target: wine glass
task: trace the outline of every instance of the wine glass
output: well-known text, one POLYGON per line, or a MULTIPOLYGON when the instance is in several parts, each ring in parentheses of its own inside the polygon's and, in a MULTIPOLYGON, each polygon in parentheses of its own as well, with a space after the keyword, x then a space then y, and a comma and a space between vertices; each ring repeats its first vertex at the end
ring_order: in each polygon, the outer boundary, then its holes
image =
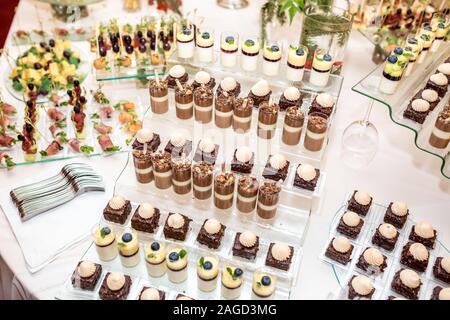
POLYGON ((241 9, 247 7, 249 4, 248 0, 217 0, 217 4, 222 7, 229 9, 241 9))

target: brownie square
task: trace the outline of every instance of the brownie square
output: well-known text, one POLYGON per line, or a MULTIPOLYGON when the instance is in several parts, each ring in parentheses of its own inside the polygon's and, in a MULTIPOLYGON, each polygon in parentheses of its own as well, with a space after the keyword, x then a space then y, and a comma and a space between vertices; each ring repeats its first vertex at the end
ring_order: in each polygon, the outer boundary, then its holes
POLYGON ((430 80, 428 80, 424 89, 431 89, 435 90, 440 98, 444 97, 447 91, 448 85, 443 85, 441 86, 437 85, 430 80))
POLYGON ((364 220, 360 218, 360 221, 358 225, 354 227, 353 227, 346 225, 344 221, 342 216, 336 229, 338 232, 349 237, 353 239, 356 239, 360 233, 362 228, 364 224, 364 220))
POLYGON ((413 255, 410 253, 409 249, 413 242, 408 242, 403 248, 402 250, 400 262, 404 265, 412 269, 420 272, 424 272, 426 269, 428 265, 429 259, 429 255, 426 260, 422 261, 415 259, 413 255))
POLYGON ((256 156, 252 152, 252 156, 249 162, 246 163, 239 161, 236 157, 237 148, 234 152, 233 158, 231 164, 231 171, 239 173, 248 174, 250 174, 254 165, 254 157, 256 156))
POLYGON ((201 244, 205 245, 209 248, 213 249, 217 249, 220 247, 222 238, 223 238, 226 227, 222 224, 221 223, 221 228, 219 232, 215 234, 210 234, 206 231, 204 226, 207 220, 205 220, 199 232, 197 237, 197 241, 201 244))
POLYGON ((192 149, 192 141, 188 140, 186 140, 185 144, 181 147, 177 147, 172 144, 170 140, 169 141, 164 150, 170 154, 171 154, 172 158, 176 158, 180 157, 184 154, 186 156, 187 156, 191 153, 192 149))
POLYGON ((441 265, 441 260, 442 262, 443 257, 437 257, 435 263, 433 267, 433 274, 435 278, 444 282, 448 284, 450 284, 450 273, 443 269, 441 265))
POLYGON ((348 202, 348 206, 347 209, 356 213, 363 216, 366 216, 371 206, 373 199, 372 197, 371 200, 369 204, 364 206, 358 203, 355 198, 355 195, 357 191, 355 190, 351 198, 348 202))
POLYGON ((99 264, 95 263, 95 268, 96 268, 94 273, 91 277, 85 278, 81 277, 78 271, 78 267, 82 262, 81 260, 77 265, 77 266, 72 275, 71 280, 73 287, 78 288, 85 290, 92 291, 94 290, 97 283, 100 278, 102 271, 102 266, 99 264))
POLYGON ((301 108, 303 102, 303 98, 301 95, 300 98, 298 100, 294 101, 288 100, 283 93, 280 97, 279 102, 279 107, 281 111, 285 111, 286 110, 290 107, 293 106, 301 108))
POLYGON ((395 275, 391 284, 391 287, 393 291, 401 295, 406 298, 416 300, 418 299, 418 295, 422 284, 418 287, 413 289, 414 288, 410 288, 403 284, 400 278, 400 272, 405 269, 400 269, 402 270, 397 271, 395 275))
POLYGON ((320 105, 317 101, 317 96, 315 97, 313 101, 309 110, 308 113, 309 114, 317 112, 321 113, 327 116, 328 117, 330 117, 332 113, 335 106, 335 104, 334 103, 332 107, 324 107, 320 105))
MULTIPOLYGON (((432 103, 427 100, 430 104, 430 111, 434 110, 437 105, 438 105, 440 101, 440 97, 438 95, 438 99, 432 103)), ((423 99, 422 97, 422 93, 424 90, 425 89, 421 89, 420 91, 416 93, 416 94, 412 99, 412 100, 419 99, 423 99)))
POLYGON ((385 237, 380 233, 378 228, 377 228, 374 235, 373 234, 372 243, 388 251, 392 251, 395 247, 397 241, 399 237, 399 233, 397 231, 397 236, 392 239, 388 239, 385 237))
POLYGON ((173 77, 169 74, 166 78, 166 79, 168 83, 168 88, 169 88, 173 89, 177 87, 176 80, 177 79, 178 79, 181 84, 185 84, 188 80, 188 76, 189 77, 187 73, 186 73, 181 77, 179 78, 175 78, 173 77))
POLYGON ((166 220, 163 231, 165 238, 178 240, 181 241, 185 241, 189 227, 189 225, 192 220, 186 216, 181 214, 180 215, 184 218, 185 222, 182 228, 176 229, 169 226, 168 223, 169 217, 175 213, 169 213, 169 214, 166 220))
POLYGON ((347 265, 351 260, 351 257, 354 247, 355 246, 351 245, 351 249, 348 252, 344 253, 338 252, 332 245, 334 238, 330 241, 330 242, 326 250, 325 255, 327 257, 343 265, 347 265))
POLYGON ((441 300, 439 299, 439 295, 441 291, 442 289, 443 291, 443 288, 439 286, 437 286, 433 289, 432 294, 430 300, 441 300))
POLYGON ((175 300, 196 300, 192 298, 183 294, 179 293, 179 295, 178 293, 175 300))
POLYGON ((271 91, 267 94, 264 96, 257 96, 252 92, 250 91, 248 95, 248 98, 251 98, 254 102, 254 107, 259 108, 260 104, 264 102, 269 102, 272 91, 271 91))
POLYGON ((235 238, 234 243, 232 248, 233 256, 236 256, 244 258, 250 260, 254 260, 256 257, 257 253, 259 249, 259 238, 260 237, 256 236, 256 242, 254 246, 249 248, 248 248, 244 246, 240 243, 239 238, 241 234, 240 232, 237 232, 235 238))
POLYGON ((152 217, 147 219, 142 218, 139 214, 139 210, 140 206, 135 210, 135 212, 131 220, 131 224, 132 228, 138 231, 140 231, 148 233, 154 233, 157 228, 158 228, 159 224, 160 215, 160 211, 158 208, 154 208, 155 211, 152 217))
POLYGON ((409 215, 409 208, 407 214, 404 216, 399 216, 395 215, 392 211, 392 208, 393 202, 391 202, 388 207, 384 216, 384 222, 392 224, 394 226, 399 229, 402 229, 407 220, 407 219, 409 215))
POLYGON ((289 258, 283 261, 276 260, 272 255, 272 248, 275 244, 276 243, 271 243, 266 257, 266 263, 265 261, 266 266, 268 266, 276 268, 281 270, 288 271, 292 262, 292 260, 294 253, 294 248, 291 246, 289 246, 291 250, 291 254, 289 258))
POLYGON ((196 162, 201 162, 203 161, 212 165, 216 165, 215 164, 217 158, 219 147, 216 143, 215 148, 214 152, 208 153, 201 151, 200 147, 198 145, 193 159, 196 162))
POLYGON ((124 275, 125 279, 125 283, 123 287, 119 290, 115 291, 110 290, 107 285, 107 277, 108 277, 110 273, 108 273, 104 279, 101 286, 99 291, 99 295, 102 300, 125 300, 128 296, 131 287, 132 281, 130 276, 126 275, 124 275))
POLYGON ((356 276, 354 275, 350 280, 348 284, 348 298, 352 300, 359 298, 372 299, 372 297, 375 291, 375 288, 374 288, 366 295, 362 295, 356 292, 353 287, 352 285, 352 281, 356 276))
POLYGON ((415 228, 416 227, 412 226, 411 231, 408 239, 414 242, 419 242, 423 244, 425 246, 430 249, 433 249, 434 247, 437 236, 437 233, 435 229, 434 232, 434 237, 427 239, 428 238, 423 238, 415 233, 415 228))
POLYGON ((131 212, 132 208, 131 204, 129 200, 125 200, 125 205, 121 208, 117 210, 116 210, 110 207, 109 202, 108 204, 104 210, 103 213, 105 220, 120 224, 124 224, 126 221, 131 212))
MULTIPOLYGON (((159 134, 155 133, 153 133, 153 139, 149 142, 147 144, 147 149, 149 152, 153 152, 157 150, 161 142, 159 134)), ((144 143, 139 142, 137 139, 135 139, 132 145, 132 149, 137 150, 143 150, 144 148, 144 143)))
MULTIPOLYGON (((320 171, 319 169, 315 169, 316 173, 316 175, 314 179, 310 181, 307 181, 301 178, 298 174, 297 169, 296 171, 293 185, 296 187, 312 191, 314 191, 317 185, 320 175, 320 171)), ((301 165, 299 163, 299 165, 297 168, 301 165)))
MULTIPOLYGON (((159 296, 160 300, 165 300, 165 292, 161 290, 159 290, 157 289, 159 293, 159 296)), ((147 289, 152 288, 150 287, 144 286, 141 291, 139 295, 139 300, 141 300, 141 297, 144 291, 147 289)))
POLYGON ((376 275, 384 272, 384 271, 387 267, 387 261, 386 263, 387 258, 384 254, 383 257, 383 263, 379 266, 372 265, 367 262, 364 257, 364 252, 370 248, 366 248, 361 254, 356 265, 358 268, 372 275, 376 275))
POLYGON ((270 155, 263 172, 262 176, 264 177, 264 178, 276 181, 282 180, 283 182, 287 177, 290 162, 286 159, 286 164, 284 168, 278 170, 274 168, 270 165, 270 155))
POLYGON ((420 112, 413 109, 411 103, 413 102, 411 101, 408 105, 403 114, 403 117, 411 120, 420 124, 423 124, 430 110, 428 110, 424 112, 420 112))

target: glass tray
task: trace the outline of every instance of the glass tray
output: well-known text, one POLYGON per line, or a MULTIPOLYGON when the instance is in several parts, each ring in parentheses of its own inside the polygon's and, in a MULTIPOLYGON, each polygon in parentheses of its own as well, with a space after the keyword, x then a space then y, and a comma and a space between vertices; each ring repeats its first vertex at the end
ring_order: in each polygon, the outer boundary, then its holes
MULTIPOLYGON (((372 279, 376 290, 373 299, 376 300, 386 300, 389 296, 400 297, 400 295, 391 290, 391 284, 393 276, 402 266, 400 263, 400 257, 403 246, 407 243, 410 230, 415 223, 410 217, 402 228, 399 231, 399 237, 394 250, 390 252, 371 243, 372 237, 376 229, 382 222, 387 206, 381 204, 373 203, 367 215, 364 219, 364 225, 359 236, 355 240, 349 239, 354 246, 354 251, 351 258, 352 260, 345 266, 342 265, 324 256, 325 251, 332 238, 341 235, 335 230, 341 217, 347 211, 347 202, 351 195, 349 195, 333 217, 330 226, 330 236, 325 245, 320 258, 331 265, 334 274, 339 285, 339 289, 331 295, 335 299, 347 299, 348 288, 347 284, 353 275, 365 275, 372 279), (369 275, 362 270, 356 267, 357 259, 366 247, 377 247, 387 258, 387 267, 383 273, 377 276, 369 275)), ((430 254, 428 266, 425 272, 419 274, 423 283, 419 295, 419 300, 429 300, 431 295, 430 287, 433 288, 437 285, 445 287, 449 286, 433 277, 432 270, 436 257, 449 255, 450 251, 439 241, 439 229, 438 234, 434 250, 429 250, 430 254)))
POLYGON ((413 71, 409 77, 402 79, 396 91, 393 95, 389 95, 379 92, 378 88, 384 65, 379 66, 369 74, 352 87, 352 90, 385 105, 388 109, 391 120, 398 125, 409 129, 414 132, 414 140, 415 144, 419 149, 437 157, 442 160, 441 172, 445 178, 450 179, 450 161, 449 157, 450 147, 440 150, 431 146, 428 142, 429 137, 437 116, 444 106, 450 97, 449 91, 442 99, 439 104, 427 117, 423 125, 417 123, 403 117, 403 113, 409 101, 425 84, 430 75, 434 73, 438 66, 445 61, 446 58, 450 57, 450 42, 444 42, 435 54, 428 54, 424 62, 420 65, 415 65, 413 71))
MULTIPOLYGON (((126 268, 122 266, 119 256, 109 262, 99 261, 94 244, 91 245, 81 259, 101 264, 104 270, 100 282, 108 271, 120 271, 131 276, 133 280, 133 285, 128 299, 136 300, 144 285, 150 285, 166 292, 166 299, 175 298, 177 294, 181 293, 196 299, 221 299, 220 288, 220 282, 214 291, 207 293, 198 290, 197 286, 196 263, 201 256, 212 255, 217 256, 222 268, 225 263, 244 269, 244 281, 241 299, 251 299, 252 273, 259 271, 267 272, 275 276, 277 280, 277 289, 272 299, 289 299, 292 288, 295 284, 302 254, 301 248, 296 240, 285 234, 277 232, 271 233, 256 224, 246 224, 245 230, 251 230, 260 236, 260 249, 255 260, 250 261, 237 257, 233 257, 231 249, 234 241, 235 233, 244 230, 241 225, 226 222, 218 217, 222 223, 227 226, 221 245, 217 250, 210 249, 196 242, 196 237, 205 217, 198 215, 191 211, 187 213, 185 208, 178 208, 172 205, 167 207, 162 203, 157 206, 161 209, 160 225, 153 235, 137 232, 140 243, 141 262, 134 268, 126 268), (164 242, 168 248, 176 246, 183 246, 189 252, 188 280, 180 284, 174 284, 169 281, 166 276, 159 278, 150 277, 147 272, 143 255, 145 245, 155 240, 164 242), (290 270, 285 271, 265 266, 265 258, 270 243, 280 241, 294 246, 294 254, 290 270), (186 240, 184 242, 166 239, 163 234, 163 227, 169 211, 185 213, 192 219, 186 240)), ((97 292, 88 292, 73 288, 69 277, 57 295, 57 299, 99 299, 97 292)), ((100 223, 108 225, 118 233, 130 227, 131 214, 125 225, 120 225, 106 221, 102 218, 100 223)), ((138 205, 134 203, 132 214, 138 205)))

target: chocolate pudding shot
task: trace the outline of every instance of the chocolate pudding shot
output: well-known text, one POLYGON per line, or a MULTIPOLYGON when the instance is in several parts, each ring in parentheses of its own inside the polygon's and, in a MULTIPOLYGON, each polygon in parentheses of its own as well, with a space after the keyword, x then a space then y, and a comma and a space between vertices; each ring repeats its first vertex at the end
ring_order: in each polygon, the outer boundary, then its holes
POLYGON ((253 211, 256 207, 257 197, 259 186, 258 180, 254 177, 248 176, 241 176, 238 181, 237 194, 237 200, 236 205, 238 210, 243 213, 249 213, 253 211))
POLYGON ((213 173, 213 166, 206 162, 200 162, 193 165, 192 169, 193 191, 194 197, 199 200, 205 200, 211 197, 212 193, 213 173))
POLYGON ((156 77, 149 82, 150 103, 152 112, 156 114, 163 114, 167 112, 169 107, 168 98, 168 80, 161 80, 157 77, 156 77))
POLYGON ((270 104, 267 102, 262 102, 259 106, 258 122, 257 133, 258 137, 265 139, 272 139, 275 134, 276 127, 278 116, 279 109, 277 104, 270 104))
POLYGON ((148 128, 144 128, 139 130, 136 136, 136 140, 133 142, 132 149, 133 158, 135 170, 136 178, 140 183, 148 183, 152 181, 154 177, 153 173, 153 169, 151 159, 151 155, 158 147, 160 143, 160 139, 159 135, 155 134, 148 128))
POLYGON ((233 116, 232 123, 234 131, 238 133, 244 133, 250 130, 251 126, 253 106, 253 99, 247 97, 245 98, 239 98, 234 100, 233 107, 233 116))
POLYGON ((285 144, 290 145, 296 145, 299 143, 304 122, 304 114, 298 107, 292 106, 286 110, 286 114, 284 119, 284 123, 282 136, 282 140, 285 144))
POLYGON ((174 192, 181 195, 186 194, 190 192, 192 187, 192 164, 190 160, 183 156, 177 159, 172 159, 172 183, 174 192))
POLYGON ((204 123, 208 123, 212 121, 213 102, 214 100, 213 92, 211 88, 204 85, 202 85, 194 90, 194 108, 195 120, 204 123))
POLYGON ((326 115, 321 113, 311 113, 309 116, 304 144, 304 146, 307 150, 316 152, 321 150, 326 137, 327 130, 328 126, 328 120, 326 115))
POLYGON ((192 86, 186 84, 182 85, 178 80, 177 85, 175 89, 176 114, 179 119, 190 119, 193 115, 193 91, 192 86))
POLYGON ((441 112, 440 112, 436 120, 434 127, 430 136, 429 141, 430 145, 436 148, 441 149, 445 149, 448 145, 450 141, 450 109, 447 109, 441 112))
POLYGON ((263 219, 271 219, 275 217, 279 200, 279 196, 281 191, 281 187, 279 183, 274 181, 265 181, 261 186, 259 190, 257 206, 257 215, 263 219))
POLYGON ((165 189, 169 188, 172 184, 172 176, 171 159, 171 155, 164 151, 160 151, 152 154, 152 163, 154 171, 155 186, 160 189, 165 189))
POLYGON ((233 113, 233 109, 235 97, 233 95, 223 92, 216 97, 215 106, 215 125, 220 128, 226 128, 230 127, 232 123, 233 113))
POLYGON ((230 208, 233 204, 234 192, 235 178, 233 173, 229 172, 224 172, 217 174, 214 180, 214 205, 219 209, 226 209, 230 208))

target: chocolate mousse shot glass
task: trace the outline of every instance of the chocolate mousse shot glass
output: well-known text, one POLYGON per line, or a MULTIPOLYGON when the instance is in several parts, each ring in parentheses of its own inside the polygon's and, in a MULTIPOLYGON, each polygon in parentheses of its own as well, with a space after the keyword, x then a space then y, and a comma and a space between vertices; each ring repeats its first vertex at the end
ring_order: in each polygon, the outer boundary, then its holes
POLYGON ((265 181, 261 186, 259 190, 257 206, 257 213, 260 218, 265 219, 271 219, 275 217, 279 200, 279 196, 281 191, 281 187, 278 182, 272 181, 265 181))
POLYGON ((234 100, 233 107, 233 116, 232 123, 234 131, 238 133, 244 133, 250 130, 251 126, 253 106, 253 99, 247 97, 245 98, 239 98, 234 100))
POLYGON ((195 198, 199 200, 205 200, 211 197, 212 193, 213 175, 213 166, 206 162, 200 162, 193 165, 192 170, 193 193, 195 198))
POLYGON ((220 128, 227 128, 231 126, 233 117, 233 109, 235 97, 225 92, 223 92, 216 97, 215 106, 215 125, 220 128))
POLYGON ((168 81, 164 79, 160 79, 156 77, 156 78, 152 79, 149 84, 150 102, 152 112, 156 114, 163 114, 167 112, 169 107, 168 98, 168 81))
POLYGON ((133 149, 132 153, 134 162, 135 172, 136 177, 137 181, 144 184, 149 183, 153 180, 154 176, 153 173, 153 169, 151 159, 151 150, 145 151, 138 149, 133 149))
POLYGON ((209 86, 202 85, 194 90, 194 108, 195 120, 204 123, 208 123, 212 121, 213 105, 214 97, 212 89, 209 86))
POLYGON ((315 112, 310 114, 309 113, 309 117, 307 125, 307 129, 305 137, 304 146, 307 150, 315 152, 321 150, 323 146, 326 136, 328 125, 328 117, 324 114, 315 112))
POLYGON ((279 110, 278 105, 273 103, 271 104, 267 102, 262 102, 259 107, 258 121, 257 134, 259 138, 266 139, 272 139, 275 134, 279 110))
POLYGON ((166 189, 171 187, 172 183, 171 155, 167 152, 163 151, 159 151, 152 154, 152 163, 154 171, 155 186, 159 189, 166 189))
POLYGON ((258 180, 254 177, 248 176, 241 176, 238 181, 237 194, 237 199, 236 206, 239 211, 243 213, 248 213, 253 212, 256 206, 257 197, 259 186, 258 180))
POLYGON ((284 122, 282 137, 283 142, 288 145, 296 145, 299 143, 304 122, 304 114, 299 108, 295 106, 290 106, 286 111, 284 122))
POLYGON ((175 89, 176 114, 179 119, 189 119, 193 117, 193 90, 191 85, 185 84, 183 85, 177 81, 177 85, 175 89))
POLYGON ((182 157, 177 159, 172 159, 172 183, 174 192, 181 195, 186 194, 190 192, 192 187, 192 164, 190 160, 185 157, 182 157))
POLYGON ((235 178, 233 173, 229 172, 221 172, 215 176, 214 187, 214 205, 219 209, 227 209, 233 206, 235 178))
POLYGON ((436 148, 441 149, 445 149, 448 145, 450 141, 450 109, 446 109, 439 113, 437 118, 429 140, 430 145, 436 148))

